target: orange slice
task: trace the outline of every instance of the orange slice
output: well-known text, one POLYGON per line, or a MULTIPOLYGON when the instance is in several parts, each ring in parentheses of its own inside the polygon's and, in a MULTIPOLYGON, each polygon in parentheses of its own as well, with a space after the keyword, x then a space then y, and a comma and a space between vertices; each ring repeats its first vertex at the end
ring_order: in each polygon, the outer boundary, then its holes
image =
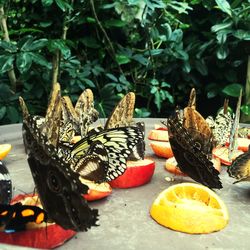
POLYGON ((181 184, 174 185, 161 192, 153 203, 150 210, 150 215, 155 221, 164 226, 174 230, 192 234, 209 233, 223 229, 228 224, 229 218, 228 211, 224 203, 217 194, 216 194, 210 189, 202 185, 193 183, 183 183, 181 184))
POLYGON ((154 141, 150 142, 150 145, 155 154, 160 157, 168 158, 173 157, 173 153, 169 142, 159 141, 154 141))
MULTIPOLYGON (((237 138, 238 151, 239 150, 243 150, 241 151, 247 152, 248 150, 249 144, 250 146, 250 139, 248 138, 237 138)), ((227 141, 226 144, 226 146, 229 146, 229 141, 227 141)))
POLYGON ((8 154, 10 151, 12 147, 11 144, 0 144, 0 160, 4 159, 8 154))

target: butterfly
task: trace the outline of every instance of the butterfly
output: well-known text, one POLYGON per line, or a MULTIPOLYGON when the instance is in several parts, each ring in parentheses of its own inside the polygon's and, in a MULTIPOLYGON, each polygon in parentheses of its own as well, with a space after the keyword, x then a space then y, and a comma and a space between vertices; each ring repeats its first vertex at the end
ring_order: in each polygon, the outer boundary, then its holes
POLYGON ((24 205, 20 202, 13 204, 0 204, 0 226, 3 227, 4 232, 9 233, 25 230, 28 222, 33 222, 37 224, 41 224, 43 222, 47 222, 48 219, 47 214, 43 209, 38 206, 26 205, 24 205))
POLYGON ((0 162, 0 204, 9 204, 12 197, 12 182, 10 177, 9 172, 7 168, 3 162, 1 160, 0 162))
MULTIPOLYGON (((107 120, 105 124, 104 129, 115 128, 126 126, 136 126, 140 129, 142 134, 145 135, 145 125, 143 122, 139 122, 135 124, 133 124, 133 117, 135 102, 135 94, 132 92, 130 92, 126 94, 114 108, 107 120)), ((135 145, 134 150, 133 150, 128 159, 129 160, 137 160, 144 159, 145 149, 145 144, 144 137, 135 145)))
POLYGON ((242 97, 242 90, 241 88, 237 104, 235 115, 235 117, 232 125, 231 128, 229 139, 228 157, 230 161, 232 158, 232 156, 234 152, 237 148, 238 132, 240 116, 240 109, 242 97))
POLYGON ((229 136, 233 120, 231 115, 229 111, 228 113, 228 99, 225 99, 223 109, 220 110, 216 116, 214 120, 212 116, 208 116, 206 119, 207 122, 212 131, 214 139, 214 146, 224 146, 226 143, 228 139, 228 135, 229 136))
POLYGON ((191 135, 196 142, 202 150, 207 156, 211 157, 211 154, 213 146, 213 135, 211 130, 208 124, 201 114, 196 110, 196 92, 194 88, 191 91, 189 101, 187 107, 184 108, 183 113, 183 125, 191 135))
POLYGON ((212 162, 208 158, 208 157, 203 151, 200 146, 200 143, 195 140, 187 129, 183 125, 179 116, 178 111, 173 115, 168 118, 167 123, 163 122, 168 128, 170 144, 179 167, 183 173, 185 173, 190 177, 196 181, 201 183, 211 188, 222 188, 219 176, 219 172, 214 168, 212 162))
MULTIPOLYGON (((70 157, 73 159, 77 159, 81 157, 87 153, 92 143, 98 142, 102 144, 105 148, 107 153, 108 159, 108 168, 106 176, 106 181, 110 181, 114 179, 123 174, 126 168, 126 162, 130 154, 133 152, 134 148, 138 143, 144 136, 140 129, 136 126, 131 126, 127 127, 124 127, 105 129, 98 128, 90 130, 86 137, 83 138, 71 147, 71 153, 70 157)), ((98 154, 102 157, 104 155, 98 154)))
MULTIPOLYGON (((98 214, 97 210, 89 208, 86 201, 81 195, 88 193, 88 187, 80 182, 80 176, 70 168, 70 164, 59 158, 57 154, 57 149, 53 142, 58 142, 59 134, 59 129, 56 129, 60 121, 60 102, 55 101, 54 104, 59 106, 52 109, 59 113, 49 112, 49 115, 55 123, 50 123, 50 128, 45 122, 43 130, 42 132, 37 126, 36 120, 29 114, 26 106, 22 98, 20 98, 20 102, 23 113, 23 125, 24 135, 29 143, 28 150, 28 161, 33 178, 43 207, 51 219, 64 228, 76 231, 84 231, 96 224, 98 214)), ((58 96, 53 98, 57 100, 58 96)))
POLYGON ((239 155, 228 168, 227 171, 230 177, 237 179, 238 180, 233 183, 236 183, 242 181, 250 181, 250 147, 249 145, 248 151, 243 154, 239 155))

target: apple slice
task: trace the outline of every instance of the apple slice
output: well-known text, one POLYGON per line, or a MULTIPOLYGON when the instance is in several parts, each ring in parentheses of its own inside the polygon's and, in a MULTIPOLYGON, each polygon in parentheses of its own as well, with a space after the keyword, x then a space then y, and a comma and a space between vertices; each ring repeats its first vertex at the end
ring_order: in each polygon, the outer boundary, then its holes
POLYGON ((154 173, 155 167, 155 163, 153 160, 149 159, 143 159, 145 160, 131 161, 127 161, 127 168, 123 175, 120 176, 114 180, 113 179, 110 183, 111 187, 116 188, 130 188, 140 186, 145 184, 149 182, 151 179, 154 173))
POLYGON ((154 141, 150 142, 150 145, 155 154, 160 157, 167 158, 173 157, 173 153, 169 142, 157 141, 154 141))
POLYGON ((166 130, 167 132, 168 128, 165 126, 163 126, 159 124, 155 124, 154 127, 155 130, 166 130))
MULTIPOLYGON (((248 148, 250 144, 250 139, 248 138, 237 138, 238 150, 243 150, 241 151, 247 152, 248 150, 248 148)), ((229 141, 227 141, 226 144, 226 146, 229 146, 229 141)))
POLYGON ((86 200, 89 201, 99 200, 104 198, 108 196, 112 193, 112 189, 109 183, 105 182, 101 183, 96 183, 92 181, 87 180, 82 178, 80 178, 82 183, 83 183, 89 187, 89 191, 88 194, 85 194, 83 195, 86 200))
POLYGON ((232 160, 232 161, 229 160, 228 151, 228 147, 217 147, 219 148, 214 148, 212 152, 212 153, 214 157, 219 159, 221 161, 221 165, 222 164, 229 166, 231 165, 233 160, 240 155, 244 153, 242 150, 236 150, 233 155, 232 160))
POLYGON ((169 141, 168 131, 166 130, 158 129, 154 129, 150 131, 148 135, 148 139, 152 140, 161 141, 169 141))
POLYGON ((176 161, 175 157, 171 157, 167 159, 165 163, 165 169, 169 172, 175 175, 188 176, 182 172, 177 165, 177 161, 176 161))
MULTIPOLYGON (((27 223, 27 230, 18 232, 10 233, 0 232, 0 242, 2 243, 21 246, 28 247, 43 249, 49 249, 57 247, 61 245, 66 241, 73 237, 76 233, 75 231, 62 229, 62 227, 54 223, 46 223, 44 222, 40 224, 32 223, 27 223)), ((37 195, 31 194, 27 194, 25 195, 21 194, 13 198, 11 204, 18 202, 20 202, 25 205, 38 205, 38 199, 37 195)))
MULTIPOLYGON (((175 157, 170 157, 172 158, 167 159, 165 165, 165 169, 171 173, 176 175, 187 176, 185 173, 183 173, 177 165, 177 161, 176 161, 175 157)), ((216 169, 220 172, 221 172, 221 163, 219 159, 217 158, 212 158, 212 160, 210 161, 212 161, 215 168, 216 169)))

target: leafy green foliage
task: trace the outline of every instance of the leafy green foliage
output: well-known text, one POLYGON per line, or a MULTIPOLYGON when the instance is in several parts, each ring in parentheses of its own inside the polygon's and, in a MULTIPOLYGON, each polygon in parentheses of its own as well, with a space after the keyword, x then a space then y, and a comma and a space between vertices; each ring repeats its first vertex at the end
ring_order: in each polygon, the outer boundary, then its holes
MULTIPOLYGON (((216 111, 222 105, 225 96, 237 96, 236 82, 242 86, 245 82, 247 57, 249 53, 250 28, 249 1, 229 1, 223 0, 206 1, 196 0, 188 1, 158 0, 104 0, 100 1, 68 0, 33 0, 29 1, 11 0, 0 1, 8 17, 8 29, 10 37, 10 43, 0 39, 0 124, 12 123, 22 121, 17 97, 22 94, 32 112, 39 114, 44 114, 47 101, 51 86, 53 70, 52 63, 56 54, 60 53, 60 63, 58 79, 62 86, 63 94, 68 95, 75 101, 81 92, 86 88, 91 88, 95 96, 95 105, 103 117, 108 115, 122 95, 130 91, 135 91, 137 100, 135 113, 136 117, 165 117, 169 115, 177 104, 181 106, 186 105, 190 90, 193 86, 197 89, 200 111, 206 115, 216 111), (14 71, 16 78, 14 86, 10 79, 10 71, 14 71), (207 110, 208 102, 211 108, 207 110)), ((248 105, 242 107, 242 111, 248 113, 248 105)), ((0 36, 4 38, 4 32, 0 30, 0 36)))

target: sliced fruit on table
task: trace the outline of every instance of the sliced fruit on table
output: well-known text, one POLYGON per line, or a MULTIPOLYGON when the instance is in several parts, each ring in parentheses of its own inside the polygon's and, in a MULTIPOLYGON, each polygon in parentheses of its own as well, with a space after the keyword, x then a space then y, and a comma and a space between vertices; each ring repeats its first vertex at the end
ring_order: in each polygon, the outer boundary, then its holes
MULTIPOLYGON (((32 223, 28 223, 25 231, 10 233, 0 232, 0 242, 2 243, 21 246, 25 247, 29 247, 43 249, 49 249, 57 247, 63 244, 71 238, 77 233, 71 230, 65 230, 60 226, 54 223, 46 223, 44 222, 40 224, 32 223)), ((24 194, 26 195, 21 194, 14 197, 11 203, 21 202, 24 205, 38 205, 38 199, 37 195, 31 194, 24 194)))
POLYGON ((152 129, 154 130, 150 130, 148 135, 148 139, 152 140, 161 141, 169 141, 168 131, 167 130, 157 129, 152 129))
POLYGON ((161 124, 154 124, 154 129, 159 130, 168 130, 167 127, 161 124))
POLYGON ((145 184, 149 182, 151 179, 154 173, 155 167, 155 163, 153 160, 145 158, 144 160, 131 161, 127 161, 127 168, 124 173, 124 174, 115 179, 110 182, 111 187, 116 188, 130 188, 140 186, 145 184))
POLYGON ((176 175, 186 176, 187 175, 183 173, 177 165, 177 161, 176 161, 175 157, 170 157, 172 158, 168 158, 165 163, 165 169, 169 172, 176 175))
POLYGON ((80 178, 81 182, 88 186, 89 188, 88 194, 85 194, 83 195, 86 200, 89 201, 99 200, 104 198, 108 196, 112 193, 112 189, 109 183, 105 182, 101 183, 96 183, 92 181, 87 180, 83 178, 80 178))
MULTIPOLYGON (((177 164, 177 162, 175 158, 176 157, 172 157, 168 159, 167 159, 165 163, 165 169, 169 172, 176 175, 187 176, 186 174, 181 171, 177 164)), ((212 161, 213 163, 215 168, 220 172, 221 172, 221 163, 219 159, 217 158, 213 158, 212 161)))
POLYGON ((221 161, 221 165, 222 164, 229 166, 231 165, 233 160, 238 156, 244 153, 242 150, 236 150, 233 155, 232 158, 232 160, 229 160, 228 151, 228 147, 217 147, 219 148, 214 148, 212 152, 213 156, 213 157, 217 158, 221 161))
POLYGON ((227 208, 219 196, 207 187, 199 184, 191 183, 183 183, 171 186, 160 193, 153 203, 150 210, 150 214, 153 219, 160 224, 171 229, 182 232, 193 234, 209 233, 223 229, 228 224, 229 216, 227 208))
MULTIPOLYGON (((250 144, 250 139, 246 138, 237 138, 238 151, 239 150, 243 150, 241 151, 247 152, 248 150, 248 148, 250 144)), ((229 146, 229 142, 227 140, 226 145, 227 146, 229 146)))
POLYGON ((150 145, 155 154, 160 157, 168 158, 173 157, 173 153, 169 142, 157 141, 151 141, 149 145, 150 145))
POLYGON ((4 159, 8 154, 10 151, 12 147, 11 144, 0 144, 0 160, 4 159))

